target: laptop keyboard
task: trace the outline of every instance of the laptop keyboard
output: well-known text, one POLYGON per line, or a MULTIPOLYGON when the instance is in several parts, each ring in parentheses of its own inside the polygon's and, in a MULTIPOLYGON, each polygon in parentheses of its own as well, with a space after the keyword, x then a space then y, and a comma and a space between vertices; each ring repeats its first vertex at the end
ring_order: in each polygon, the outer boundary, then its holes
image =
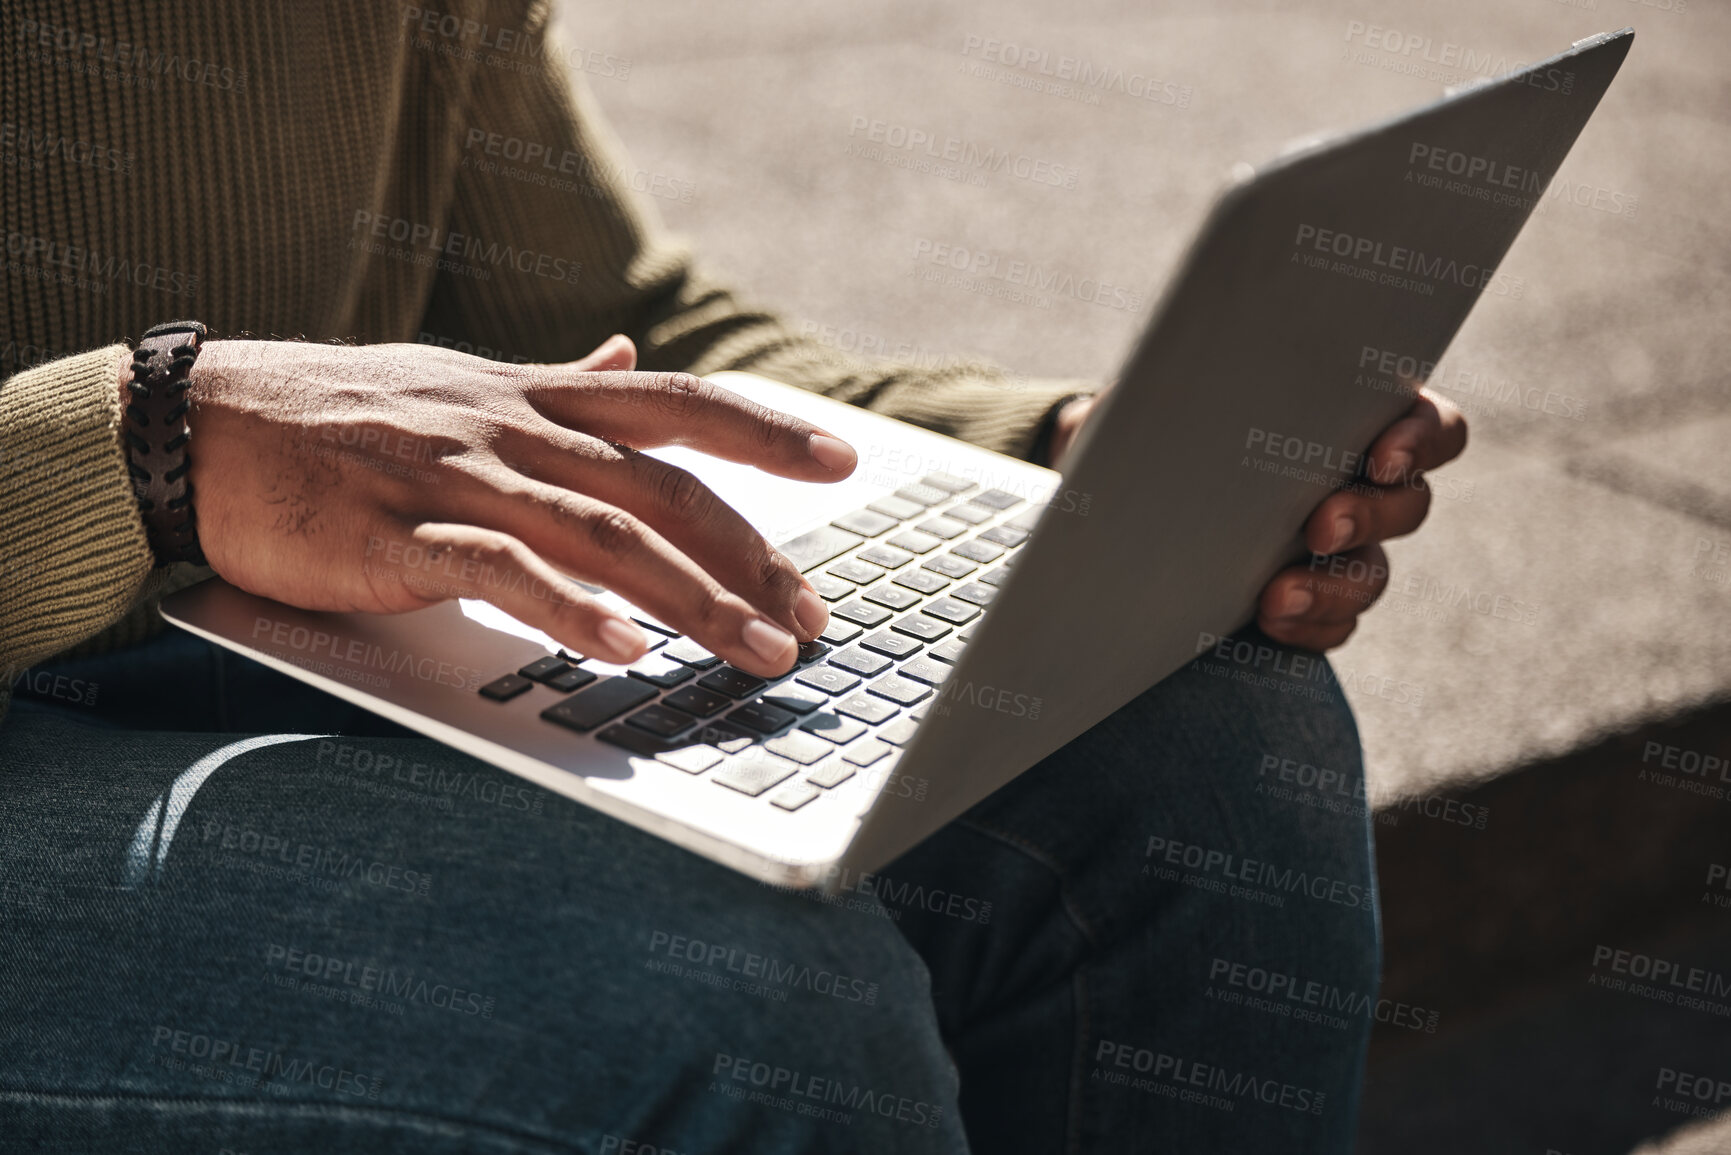
POLYGON ((780 546, 831 607, 831 623, 819 640, 801 646, 798 662, 789 674, 769 681, 733 667, 664 624, 639 613, 635 618, 650 641, 650 651, 622 675, 599 674, 562 650, 480 686, 481 696, 503 703, 529 693, 558 698, 539 711, 540 719, 656 760, 791 814, 816 801, 864 770, 892 765, 898 748, 907 745, 971 636, 970 627, 992 601, 1042 509, 1004 490, 984 489, 962 478, 936 472, 780 546))

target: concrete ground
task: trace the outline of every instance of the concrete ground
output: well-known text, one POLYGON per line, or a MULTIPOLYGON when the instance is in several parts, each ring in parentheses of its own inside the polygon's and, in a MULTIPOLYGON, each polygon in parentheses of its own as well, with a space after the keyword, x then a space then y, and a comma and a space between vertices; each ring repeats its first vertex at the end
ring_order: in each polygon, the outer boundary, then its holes
POLYGON ((1388 48, 1387 29, 1510 64, 1545 56, 1584 36, 1633 23, 1638 37, 1625 67, 1502 268, 1524 293, 1482 300, 1432 381, 1469 412, 1473 438, 1422 533, 1389 549, 1397 575, 1422 579, 1378 608, 1335 658, 1355 694, 1383 836, 1393 988, 1449 987, 1439 958, 1460 956, 1477 983, 1453 989, 1448 1026, 1420 1043, 1378 1036, 1362 1149, 1624 1151, 1645 1140, 1670 1151, 1731 1150, 1731 1137, 1651 1102, 1657 1072, 1701 1059, 1731 1079, 1731 1022, 1665 1008, 1605 1005, 1583 990, 1593 941, 1627 931, 1699 960, 1731 962, 1725 930, 1685 910, 1727 827, 1718 801, 1640 777, 1666 748, 1731 754, 1731 324, 1731 78, 1731 11, 1699 0, 1329 0, 1298 6, 1228 0, 1202 7, 1123 0, 888 2, 839 9, 784 0, 663 0, 626 6, 567 0, 559 34, 600 65, 585 79, 641 170, 691 185, 690 199, 653 201, 717 271, 838 346, 933 361, 978 354, 1026 375, 1111 377, 1146 310, 1061 297, 1020 304, 913 277, 918 253, 948 244, 1120 286, 1145 300, 1165 282, 1231 163, 1269 158, 1291 139, 1404 111, 1465 77, 1388 48), (1024 153, 1063 175, 1057 184, 994 174, 982 187, 856 155, 870 121, 1024 153), (1027 86, 1035 72, 1003 63, 1032 52, 1155 79, 1153 100, 1106 92, 1096 101, 1027 86), (1557 910, 1585 912, 1545 942, 1546 966, 1521 970, 1521 928, 1557 910), (1433 817, 1438 796, 1488 805, 1495 838, 1433 817), (1457 604, 1462 590, 1522 605, 1517 621, 1457 604), (1666 850, 1638 880, 1602 870, 1652 849, 1666 850), (1639 1052, 1646 1067, 1615 1073, 1579 1058, 1639 1052), (1556 1087, 1522 1097, 1517 1078, 1538 1071, 1556 1087))

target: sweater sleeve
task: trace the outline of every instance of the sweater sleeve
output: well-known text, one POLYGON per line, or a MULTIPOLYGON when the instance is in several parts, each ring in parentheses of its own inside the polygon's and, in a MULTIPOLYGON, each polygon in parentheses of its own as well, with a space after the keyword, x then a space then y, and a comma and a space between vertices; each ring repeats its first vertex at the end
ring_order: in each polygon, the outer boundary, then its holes
POLYGON ((126 347, 115 345, 26 369, 0 383, 0 668, 6 687, 33 662, 64 650, 119 621, 152 581, 152 557, 119 442, 120 406, 116 370, 126 347))
POLYGON ((709 373, 730 369, 750 370, 1010 455, 1026 457, 1042 420, 1063 396, 1096 390, 1092 382, 1013 379, 988 364, 959 362, 937 369, 845 356, 802 334, 703 275, 685 248, 666 237, 653 209, 633 198, 634 170, 581 84, 573 84, 558 45, 546 32, 546 5, 540 5, 528 31, 532 50, 512 57, 512 67, 478 67, 451 148, 458 155, 450 233, 491 250, 510 245, 519 265, 487 279, 441 271, 427 312, 422 340, 485 346, 508 360, 561 361, 581 356, 615 331, 633 337, 644 369, 709 373))

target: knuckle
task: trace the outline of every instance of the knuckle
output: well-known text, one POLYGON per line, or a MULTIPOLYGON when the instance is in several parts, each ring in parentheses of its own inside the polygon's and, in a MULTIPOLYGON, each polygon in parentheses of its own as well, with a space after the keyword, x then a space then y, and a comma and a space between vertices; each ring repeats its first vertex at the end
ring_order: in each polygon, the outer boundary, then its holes
POLYGON ((681 521, 700 522, 708 520, 714 511, 715 498, 713 492, 689 471, 677 467, 661 466, 659 480, 659 504, 670 514, 681 521))
POLYGON ((658 373, 653 376, 650 384, 652 397, 657 405, 668 415, 675 418, 688 418, 701 410, 707 399, 707 385, 699 378, 689 373, 658 373))
POLYGON ((642 526, 637 519, 625 511, 609 506, 596 506, 579 513, 592 547, 603 556, 617 560, 631 555, 638 547, 641 541, 642 526))
POLYGON ((731 601, 723 589, 712 581, 705 581, 701 585, 689 611, 700 630, 719 632, 733 616, 731 601))

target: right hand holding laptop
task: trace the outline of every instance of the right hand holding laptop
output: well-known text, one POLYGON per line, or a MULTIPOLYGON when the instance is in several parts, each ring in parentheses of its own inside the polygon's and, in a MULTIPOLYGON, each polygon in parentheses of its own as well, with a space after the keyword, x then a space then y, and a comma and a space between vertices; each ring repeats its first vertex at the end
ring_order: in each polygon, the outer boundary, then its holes
POLYGON ((427 345, 339 346, 280 342, 210 341, 192 373, 189 452, 202 546, 213 569, 236 586, 304 609, 400 613, 454 597, 484 599, 579 653, 625 664, 647 650, 642 629, 567 580, 566 574, 605 586, 739 667, 764 676, 789 670, 799 641, 811 640, 828 625, 826 605, 789 561, 694 476, 639 451, 679 444, 789 478, 817 482, 845 479, 858 462, 850 445, 799 419, 775 412, 690 375, 636 372, 632 342, 618 335, 580 361, 559 365, 506 365, 427 345))

